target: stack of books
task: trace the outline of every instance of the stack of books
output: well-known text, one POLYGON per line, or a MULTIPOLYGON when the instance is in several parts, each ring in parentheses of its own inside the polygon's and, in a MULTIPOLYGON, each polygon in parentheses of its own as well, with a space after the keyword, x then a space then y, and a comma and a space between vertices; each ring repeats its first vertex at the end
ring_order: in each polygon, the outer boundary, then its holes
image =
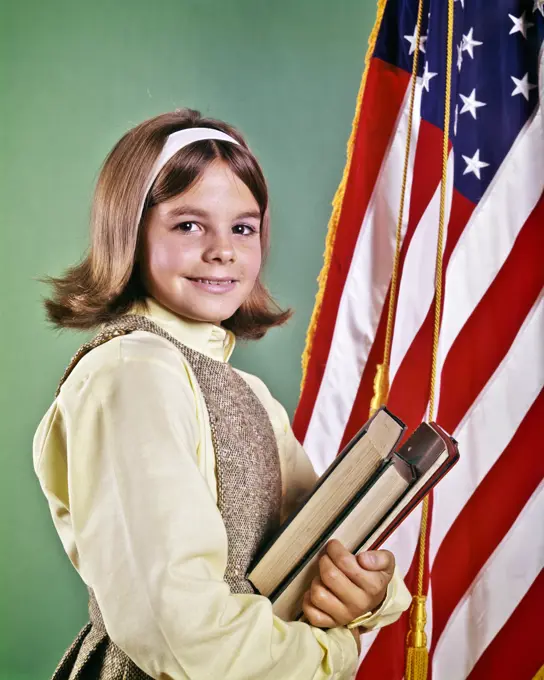
POLYGON ((279 532, 257 557, 248 574, 249 579, 260 594, 270 598, 275 614, 286 621, 298 620, 302 613, 302 599, 318 570, 319 559, 327 542, 336 538, 354 554, 367 550, 377 549, 459 459, 457 443, 435 423, 422 423, 397 451, 406 426, 383 406, 355 436, 325 472, 312 492, 298 509, 282 526, 279 532))

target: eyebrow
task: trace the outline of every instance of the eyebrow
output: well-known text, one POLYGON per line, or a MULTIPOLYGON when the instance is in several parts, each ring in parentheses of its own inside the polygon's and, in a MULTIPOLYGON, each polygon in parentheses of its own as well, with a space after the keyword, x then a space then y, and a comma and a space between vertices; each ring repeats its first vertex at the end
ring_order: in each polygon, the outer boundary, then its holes
MULTIPOLYGON (((205 218, 209 217, 209 213, 206 211, 199 208, 188 205, 182 205, 172 209, 168 214, 171 217, 179 217, 183 215, 193 215, 199 217, 205 218)), ((261 215, 260 211, 254 211, 250 210, 238 214, 235 219, 249 219, 254 218, 259 220, 261 219, 261 215)))

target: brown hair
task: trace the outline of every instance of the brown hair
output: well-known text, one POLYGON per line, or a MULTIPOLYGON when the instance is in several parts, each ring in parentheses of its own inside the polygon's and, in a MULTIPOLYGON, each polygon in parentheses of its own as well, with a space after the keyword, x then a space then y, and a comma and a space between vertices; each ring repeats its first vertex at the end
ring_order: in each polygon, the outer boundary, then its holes
MULTIPOLYGON (((160 115, 141 123, 123 136, 107 157, 100 173, 94 195, 91 214, 91 242, 89 251, 83 261, 70 269, 62 277, 45 279, 53 288, 53 296, 45 302, 48 319, 57 326, 80 329, 88 329, 112 320, 127 312, 134 303, 143 301, 146 295, 138 269, 137 260, 142 230, 148 209, 179 194, 191 186, 211 162, 220 158, 248 186, 259 206, 261 213, 261 244, 264 262, 269 244, 268 193, 265 179, 257 161, 238 131, 224 122, 202 117, 196 110, 183 109, 160 115), (141 218, 138 214, 151 170, 168 136, 175 131, 193 127, 208 127, 223 131, 238 140, 241 145, 215 140, 197 141, 178 151, 162 170, 148 193, 141 218)), ((282 311, 258 277, 250 296, 223 325, 242 338, 260 338, 271 327, 283 324, 292 315, 290 310, 282 311)))

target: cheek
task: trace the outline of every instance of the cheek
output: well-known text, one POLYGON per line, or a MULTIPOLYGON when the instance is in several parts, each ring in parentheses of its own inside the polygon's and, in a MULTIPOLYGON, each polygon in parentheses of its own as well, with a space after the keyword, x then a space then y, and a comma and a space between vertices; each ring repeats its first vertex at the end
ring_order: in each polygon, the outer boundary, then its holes
POLYGON ((262 260, 262 254, 260 244, 257 247, 253 248, 247 253, 246 264, 246 275, 254 281, 258 276, 261 268, 262 260))
POLYGON ((160 276, 163 274, 171 274, 182 273, 183 267, 190 259, 190 253, 185 249, 181 248, 167 239, 162 240, 149 243, 146 252, 146 266, 149 273, 153 276, 160 276))

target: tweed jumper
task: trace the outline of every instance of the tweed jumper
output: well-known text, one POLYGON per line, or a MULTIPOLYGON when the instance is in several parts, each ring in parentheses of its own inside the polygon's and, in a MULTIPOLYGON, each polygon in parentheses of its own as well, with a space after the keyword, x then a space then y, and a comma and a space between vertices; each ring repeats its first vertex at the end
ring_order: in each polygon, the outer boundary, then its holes
MULTIPOLYGON (((218 507, 225 525, 228 541, 228 555, 225 579, 232 593, 251 593, 255 592, 245 575, 258 550, 279 526, 281 494, 281 472, 276 439, 267 412, 253 391, 228 363, 215 360, 182 344, 158 325, 145 317, 137 315, 126 315, 108 325, 92 340, 81 347, 71 361, 60 383, 57 394, 73 368, 86 353, 117 336, 137 331, 148 331, 169 340, 183 355, 191 367, 202 392, 208 413, 216 464, 218 507)), ((53 676, 53 680, 141 680, 149 678, 108 637, 100 611, 92 590, 90 590, 89 608, 90 620, 65 654, 53 676)))

